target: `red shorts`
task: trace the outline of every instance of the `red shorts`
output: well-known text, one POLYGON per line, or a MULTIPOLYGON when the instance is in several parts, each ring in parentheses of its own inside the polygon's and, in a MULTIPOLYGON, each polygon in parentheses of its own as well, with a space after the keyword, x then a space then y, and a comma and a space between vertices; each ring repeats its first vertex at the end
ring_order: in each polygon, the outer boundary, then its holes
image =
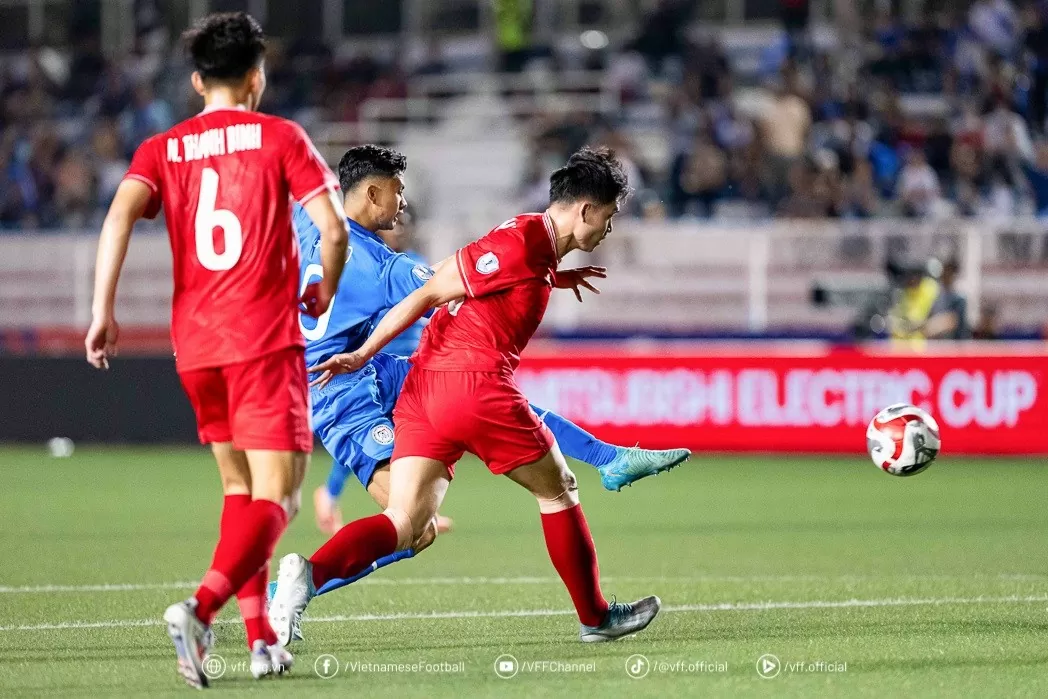
POLYGON ((310 407, 303 347, 289 347, 246 362, 219 367, 180 372, 179 376, 196 414, 200 442, 204 444, 230 442, 239 450, 258 450, 311 452, 313 445, 310 418, 310 407))
POLYGON ((440 460, 448 466, 449 475, 453 476, 455 464, 467 450, 479 457, 493 474, 503 474, 523 465, 538 461, 552 449, 555 441, 552 434, 530 407, 526 398, 510 377, 494 373, 451 371, 431 371, 414 366, 408 374, 394 411, 395 434, 393 460, 409 456, 419 456, 440 460))

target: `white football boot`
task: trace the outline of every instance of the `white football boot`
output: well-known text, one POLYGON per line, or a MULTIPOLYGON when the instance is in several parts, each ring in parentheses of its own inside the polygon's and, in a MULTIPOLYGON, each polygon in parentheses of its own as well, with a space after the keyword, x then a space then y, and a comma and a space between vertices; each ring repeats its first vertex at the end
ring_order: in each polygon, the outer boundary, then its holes
POLYGON ((270 675, 282 675, 289 672, 294 662, 293 656, 282 646, 278 644, 270 646, 260 639, 255 641, 250 660, 250 672, 255 679, 261 679, 270 675))
POLYGON ((175 646, 178 664, 176 669, 189 686, 199 689, 208 687, 208 678, 204 671, 203 662, 210 648, 209 641, 208 627, 198 619, 195 613, 196 600, 192 599, 169 606, 162 617, 167 625, 168 634, 175 646))
POLYGON ((309 602, 316 595, 312 579, 312 567, 308 560, 298 554, 288 554, 280 560, 276 589, 269 604, 268 617, 271 625, 276 633, 281 646, 287 646, 293 641, 302 639, 301 625, 303 614, 309 602))

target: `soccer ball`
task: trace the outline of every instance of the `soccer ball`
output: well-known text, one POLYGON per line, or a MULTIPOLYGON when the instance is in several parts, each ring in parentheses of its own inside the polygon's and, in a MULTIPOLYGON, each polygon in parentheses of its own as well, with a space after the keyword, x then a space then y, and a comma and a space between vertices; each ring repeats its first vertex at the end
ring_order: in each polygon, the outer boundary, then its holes
POLYGON ((939 428, 935 420, 925 411, 912 405, 899 403, 885 408, 873 418, 867 429, 867 448, 873 463, 887 473, 897 476, 912 476, 926 469, 935 459, 940 451, 941 443, 939 428))

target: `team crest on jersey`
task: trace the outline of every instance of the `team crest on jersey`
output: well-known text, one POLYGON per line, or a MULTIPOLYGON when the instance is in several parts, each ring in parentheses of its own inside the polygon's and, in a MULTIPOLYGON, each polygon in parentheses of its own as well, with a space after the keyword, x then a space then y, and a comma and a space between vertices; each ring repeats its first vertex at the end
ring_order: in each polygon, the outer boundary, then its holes
POLYGON ((496 272, 499 268, 499 261, 496 255, 492 252, 488 252, 483 255, 477 260, 476 269, 480 274, 488 275, 496 272))
POLYGON ((421 281, 425 282, 433 277, 433 271, 427 265, 420 264, 413 267, 413 274, 421 281))
POLYGON ((392 444, 394 440, 394 432, 388 425, 376 425, 371 431, 370 435, 373 441, 380 445, 385 446, 392 444))

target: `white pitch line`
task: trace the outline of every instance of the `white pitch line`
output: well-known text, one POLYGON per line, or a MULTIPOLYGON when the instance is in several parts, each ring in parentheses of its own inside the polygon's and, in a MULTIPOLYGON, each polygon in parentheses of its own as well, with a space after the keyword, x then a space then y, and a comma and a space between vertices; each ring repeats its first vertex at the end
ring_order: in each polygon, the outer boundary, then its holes
MULTIPOLYGON (((662 608, 665 613, 682 613, 736 611, 764 611, 790 609, 825 609, 960 605, 1048 603, 1048 595, 1026 596, 1013 595, 996 597, 983 596, 971 597, 858 599, 841 600, 738 602, 669 606, 662 608)), ((574 614, 573 610, 536 609, 531 610, 421 612, 398 612, 386 614, 352 615, 339 615, 305 618, 306 623, 325 623, 418 620, 568 616, 574 614)), ((83 623, 79 621, 20 625, 0 626, 0 632, 146 627, 163 626, 160 620, 110 620, 83 623)), ((218 620, 216 624, 239 624, 239 620, 218 620)))
MULTIPOLYGON (((610 576, 602 578, 606 582, 630 583, 634 582, 687 584, 720 583, 837 582, 860 581, 909 581, 993 579, 1008 581, 1038 581, 1048 579, 1046 574, 1001 573, 997 574, 937 575, 933 574, 871 575, 818 575, 688 576, 610 576)), ((353 584, 372 586, 416 586, 435 585, 448 586, 471 585, 536 585, 561 584, 558 577, 527 576, 497 577, 474 576, 470 577, 434 577, 412 578, 370 577, 353 584)), ((199 582, 186 581, 162 583, 119 583, 105 584, 0 586, 0 594, 23 594, 77 592, 124 592, 197 589, 199 582)))
POLYGON ((194 589, 200 583, 194 583, 188 582, 156 583, 98 584, 76 585, 48 585, 26 586, 0 586, 0 593, 7 594, 36 593, 81 592, 117 592, 184 589, 194 589))

